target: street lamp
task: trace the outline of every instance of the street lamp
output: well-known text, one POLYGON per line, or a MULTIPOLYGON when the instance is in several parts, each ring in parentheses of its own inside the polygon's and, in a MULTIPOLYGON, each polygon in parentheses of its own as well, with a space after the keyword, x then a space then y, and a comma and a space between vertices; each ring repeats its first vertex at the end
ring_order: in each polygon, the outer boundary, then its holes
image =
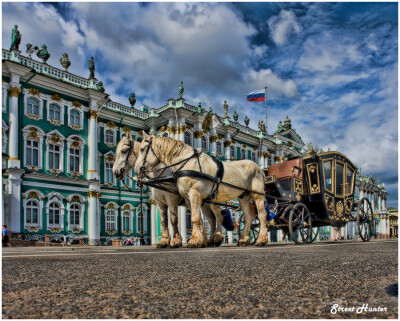
POLYGON ((143 185, 140 181, 139 183, 140 193, 140 232, 139 243, 140 245, 144 245, 144 239, 143 222, 144 224, 143 215, 143 185))

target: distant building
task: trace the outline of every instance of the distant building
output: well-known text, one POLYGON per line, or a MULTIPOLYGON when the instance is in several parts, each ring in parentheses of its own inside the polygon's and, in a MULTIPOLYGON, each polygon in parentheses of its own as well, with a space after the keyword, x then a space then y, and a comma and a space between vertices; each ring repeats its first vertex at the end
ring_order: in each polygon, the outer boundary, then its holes
POLYGON ((390 208, 392 209, 389 209, 389 219, 390 233, 390 237, 393 238, 398 238, 398 209, 394 208, 390 208))

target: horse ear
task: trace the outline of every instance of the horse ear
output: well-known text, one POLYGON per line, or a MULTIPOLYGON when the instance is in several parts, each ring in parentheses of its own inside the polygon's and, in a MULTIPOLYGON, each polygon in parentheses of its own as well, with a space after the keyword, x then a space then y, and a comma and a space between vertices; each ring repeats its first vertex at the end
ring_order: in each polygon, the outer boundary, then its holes
POLYGON ((133 139, 132 138, 132 136, 130 132, 127 132, 126 134, 126 138, 129 140, 133 139))
POLYGON ((143 136, 143 140, 146 140, 148 136, 143 130, 142 138, 143 136))

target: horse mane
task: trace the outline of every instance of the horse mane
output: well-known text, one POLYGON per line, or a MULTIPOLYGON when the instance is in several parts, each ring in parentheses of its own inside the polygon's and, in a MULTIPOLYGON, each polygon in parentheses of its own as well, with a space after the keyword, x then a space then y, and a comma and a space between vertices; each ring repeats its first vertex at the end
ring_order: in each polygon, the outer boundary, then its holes
POLYGON ((184 151, 188 150, 192 150, 194 148, 180 141, 173 139, 169 137, 161 137, 155 136, 153 139, 153 147, 158 156, 162 161, 166 161, 170 163, 172 159, 179 157, 184 151))

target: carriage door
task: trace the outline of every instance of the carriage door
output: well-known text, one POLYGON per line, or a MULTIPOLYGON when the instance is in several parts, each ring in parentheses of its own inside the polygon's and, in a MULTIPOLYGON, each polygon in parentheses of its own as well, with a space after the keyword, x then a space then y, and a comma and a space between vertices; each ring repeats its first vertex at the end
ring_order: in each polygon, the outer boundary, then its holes
POLYGON ((335 196, 334 185, 334 178, 335 180, 333 164, 334 165, 333 159, 331 158, 332 159, 327 159, 323 160, 323 168, 324 190, 324 200, 326 208, 329 218, 333 217, 335 209, 335 201, 334 194, 335 196))

